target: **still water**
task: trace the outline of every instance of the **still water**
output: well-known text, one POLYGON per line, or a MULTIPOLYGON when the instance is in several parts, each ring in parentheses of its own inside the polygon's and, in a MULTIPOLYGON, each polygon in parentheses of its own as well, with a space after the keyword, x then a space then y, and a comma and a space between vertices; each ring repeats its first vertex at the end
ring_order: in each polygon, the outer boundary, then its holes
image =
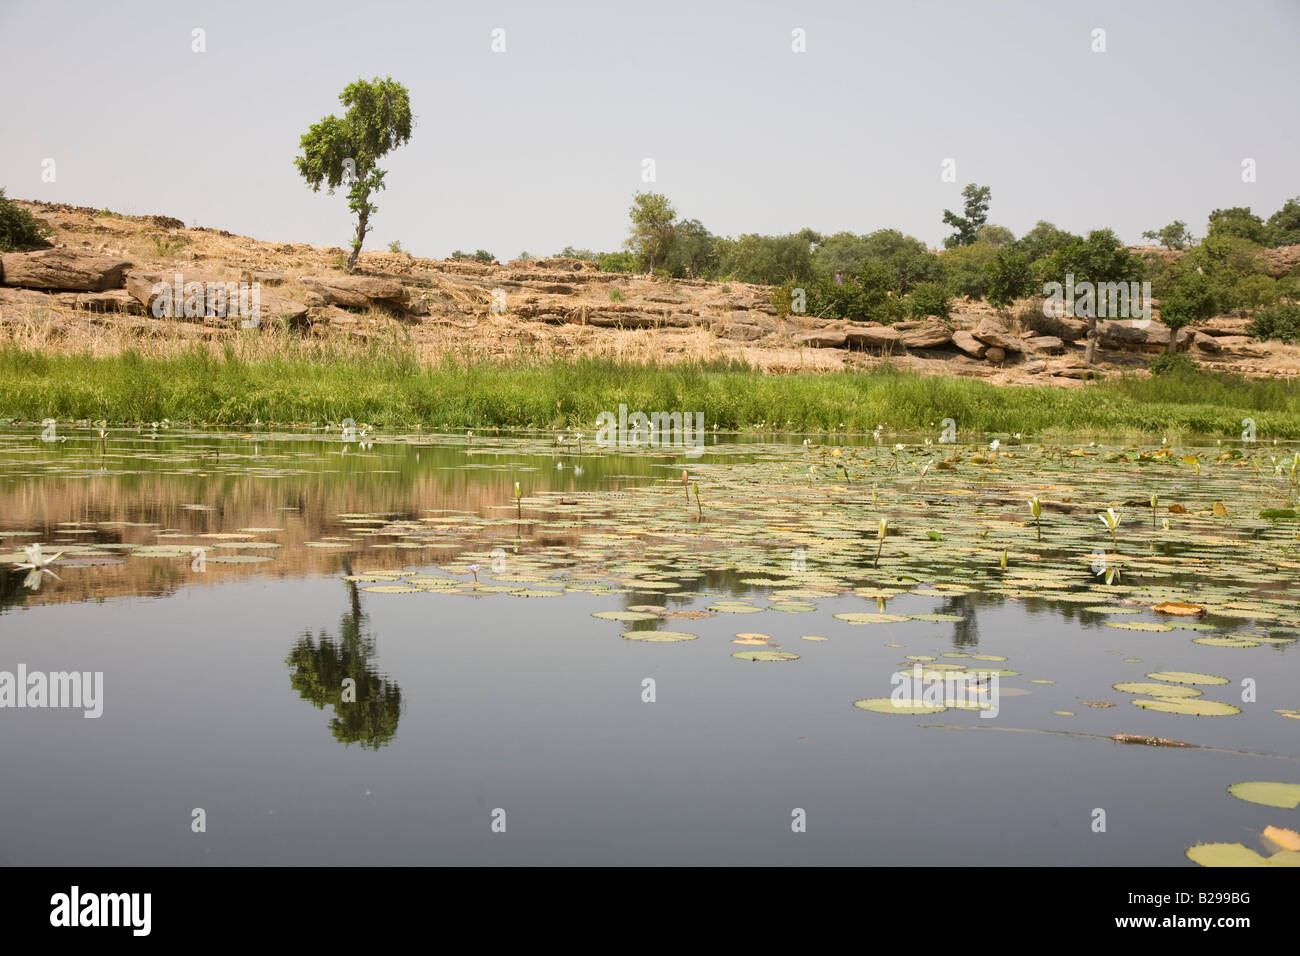
POLYGON ((75 708, 0 708, 0 862, 7 864, 892 864, 1194 865, 1185 854, 1195 843, 1238 842, 1268 857, 1264 826, 1296 827, 1296 810, 1238 800, 1226 788, 1240 781, 1300 782, 1300 700, 1295 523, 1257 516, 1289 500, 1276 449, 1185 449, 1169 457, 1150 447, 928 446, 919 440, 712 441, 698 458, 670 448, 608 451, 568 436, 375 436, 345 443, 337 435, 66 429, 49 442, 35 429, 0 430, 0 671, 103 673, 99 718, 75 708), (874 713, 853 702, 888 697, 912 667, 995 673, 995 710, 940 706, 916 713, 874 713), (45 572, 19 569, 31 544, 61 555, 45 572), (1161 710, 1177 700, 1211 701, 1212 715, 1161 710), (1207 610, 1181 618, 1151 608, 1175 599, 1207 610), (1116 733, 1196 745, 1184 748, 1116 742, 1116 733), (1111 506, 1122 516, 1114 537, 1096 515, 1111 506), (1042 497, 1041 538, 1026 495, 1042 497))

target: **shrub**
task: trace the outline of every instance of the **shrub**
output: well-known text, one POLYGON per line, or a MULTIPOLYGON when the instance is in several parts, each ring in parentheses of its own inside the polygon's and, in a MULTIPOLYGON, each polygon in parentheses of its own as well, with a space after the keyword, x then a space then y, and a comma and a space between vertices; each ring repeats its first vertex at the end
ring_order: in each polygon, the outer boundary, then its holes
POLYGON ((1193 357, 1186 353, 1163 352, 1151 360, 1149 367, 1152 374, 1157 376, 1170 375, 1185 375, 1199 370, 1199 365, 1193 357))
POLYGON ((601 271, 619 273, 634 273, 637 269, 637 264, 634 256, 631 252, 622 251, 600 254, 598 258, 598 267, 601 271))
POLYGON ((1295 343, 1300 340, 1300 303, 1291 302, 1260 310, 1254 316, 1248 329, 1250 336, 1264 340, 1276 340, 1285 343, 1295 343))
POLYGON ((31 213, 7 200, 4 195, 4 190, 0 187, 0 250, 5 251, 23 250, 30 247, 44 245, 46 232, 31 213))
POLYGON ((479 249, 474 253, 473 258, 476 261, 482 263, 490 263, 495 261, 495 256, 491 253, 483 249, 479 249))
POLYGON ((400 240, 394 240, 388 244, 388 249, 391 253, 400 254, 404 252, 400 240))
POLYGON ((944 285, 937 282, 922 282, 917 284, 905 298, 904 302, 908 314, 915 317, 937 316, 945 320, 949 318, 953 300, 944 285))
POLYGON ((610 291, 609 296, 610 300, 616 302, 620 302, 624 300, 624 295, 620 289, 615 288, 610 291))

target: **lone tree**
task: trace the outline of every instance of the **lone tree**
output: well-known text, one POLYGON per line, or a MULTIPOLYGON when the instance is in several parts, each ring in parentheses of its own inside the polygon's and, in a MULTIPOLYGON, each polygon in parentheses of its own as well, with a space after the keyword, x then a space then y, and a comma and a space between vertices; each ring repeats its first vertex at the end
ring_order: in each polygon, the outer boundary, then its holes
POLYGON ((374 164, 390 151, 407 142, 411 136, 412 122, 408 92, 405 87, 389 78, 376 78, 369 82, 359 79, 349 84, 339 98, 347 110, 342 118, 330 114, 314 125, 301 138, 302 155, 295 158, 295 166, 315 192, 324 184, 331 195, 341 185, 348 186, 348 206, 357 216, 357 226, 347 264, 349 273, 354 269, 366 235, 370 229, 369 218, 378 208, 369 200, 372 192, 383 189, 385 172, 374 164))
POLYGON ((962 192, 964 199, 964 216, 960 216, 945 208, 942 220, 956 229, 953 235, 946 238, 944 242, 946 248, 972 245, 978 237, 980 231, 986 223, 991 196, 991 187, 977 185, 973 183, 967 185, 962 192))
POLYGON ((624 244, 646 267, 647 274, 653 273, 656 264, 664 262, 671 250, 677 237, 675 226, 676 212, 666 196, 649 192, 636 194, 629 213, 632 223, 629 237, 624 244))

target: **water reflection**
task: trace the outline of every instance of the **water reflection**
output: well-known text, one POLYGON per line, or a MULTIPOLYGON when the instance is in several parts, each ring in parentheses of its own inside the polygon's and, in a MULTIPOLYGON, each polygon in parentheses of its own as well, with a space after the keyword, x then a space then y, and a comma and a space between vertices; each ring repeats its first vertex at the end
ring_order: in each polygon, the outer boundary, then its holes
POLYGON ((388 744, 395 735, 402 708, 402 697, 399 685, 380 674, 373 660, 377 653, 375 636, 367 631, 368 619, 362 609, 358 590, 355 582, 346 582, 350 608, 340 617, 338 638, 322 630, 315 640, 308 629, 295 643, 284 661, 290 668, 291 684, 301 697, 320 709, 330 706, 335 714, 328 723, 333 736, 346 744, 359 743, 363 749, 378 749, 388 744))

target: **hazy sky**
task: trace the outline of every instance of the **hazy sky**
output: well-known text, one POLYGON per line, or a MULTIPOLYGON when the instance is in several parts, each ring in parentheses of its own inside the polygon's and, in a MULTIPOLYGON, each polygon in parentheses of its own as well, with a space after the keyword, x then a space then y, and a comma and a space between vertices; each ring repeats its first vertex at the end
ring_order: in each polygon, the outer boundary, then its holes
POLYGON ((1266 217, 1300 189, 1300 137, 1295 82, 1300 0, 1036 2, 814 0, 726 2, 265 2, 0 2, 0 183, 11 196, 165 215, 262 239, 345 246, 353 228, 344 196, 310 192, 292 166, 301 134, 323 115, 343 110, 336 97, 351 79, 390 75, 408 87, 417 124, 410 143, 386 157, 387 183, 366 249, 396 240, 420 256, 485 248, 502 258, 555 253, 567 244, 609 251, 624 240, 631 196, 640 189, 665 192, 683 217, 698 218, 715 233, 901 229, 935 245, 947 234, 942 208, 960 209, 962 185, 972 181, 992 186, 991 220, 1022 233, 1041 217, 1076 232, 1109 225, 1126 240, 1180 217, 1200 236, 1211 208, 1247 204, 1266 217), (1247 156, 1257 163, 1257 182, 1243 183, 1240 165, 1247 156), (943 159, 956 160, 956 183, 940 181, 943 159), (493 28, 505 29, 506 53, 491 52, 493 28), (191 51, 193 29, 206 30, 206 53, 191 51), (644 158, 655 160, 657 182, 641 182, 644 158), (41 182, 42 161, 55 159, 56 182, 41 182), (806 30, 806 53, 791 51, 794 29, 806 30), (1106 52, 1092 52, 1094 28, 1105 29, 1106 52))

